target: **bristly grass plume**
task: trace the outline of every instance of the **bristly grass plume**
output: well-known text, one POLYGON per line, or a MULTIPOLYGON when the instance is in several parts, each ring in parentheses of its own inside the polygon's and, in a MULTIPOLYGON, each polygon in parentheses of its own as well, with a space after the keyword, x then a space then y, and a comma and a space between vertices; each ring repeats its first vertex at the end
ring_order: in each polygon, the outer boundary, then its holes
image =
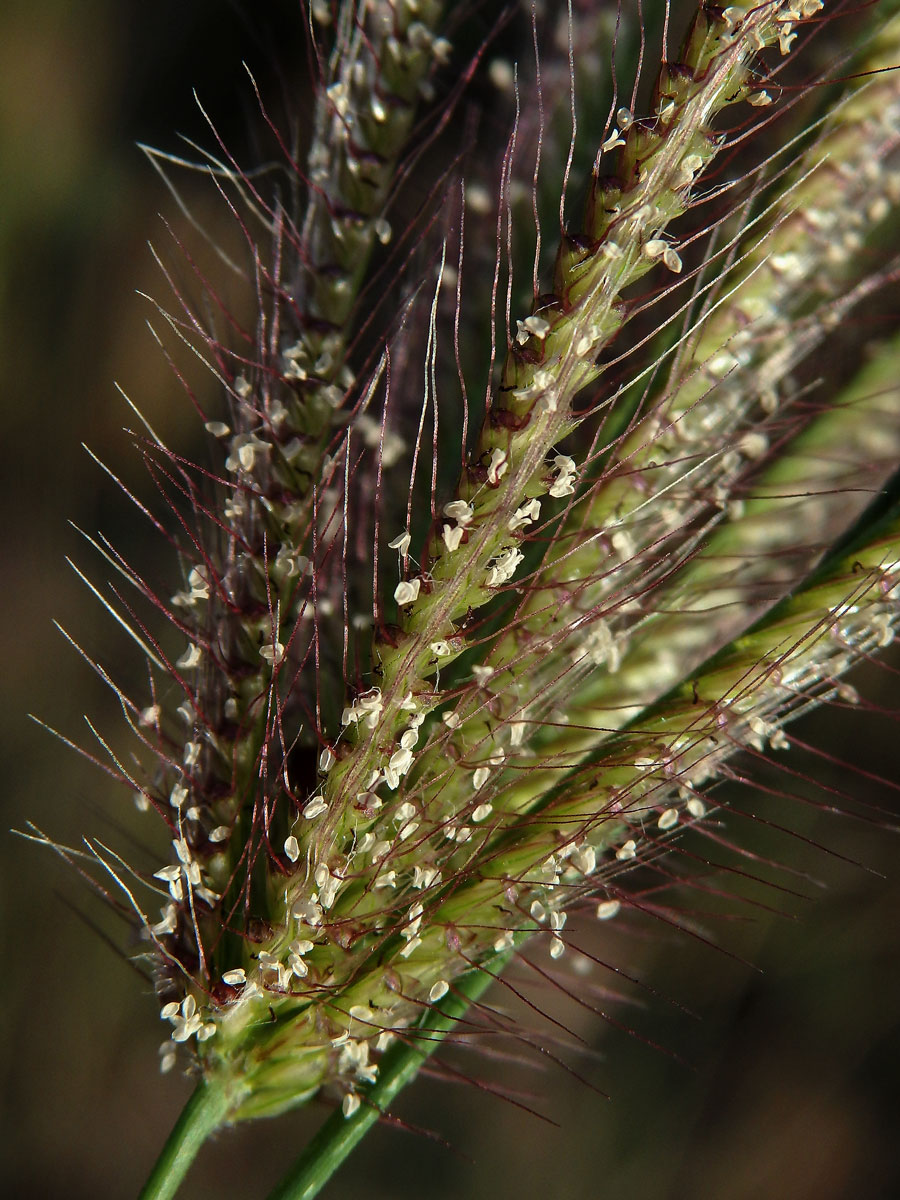
POLYGON ((778 0, 733 5, 562 3, 454 6, 427 0, 316 0, 304 8, 314 109, 273 116, 263 81, 247 79, 275 150, 266 171, 235 161, 210 120, 212 149, 193 162, 148 149, 149 159, 176 194, 179 170, 199 169, 232 215, 246 254, 220 251, 222 281, 206 278, 185 246, 158 258, 176 299, 158 312, 218 380, 222 409, 207 412, 189 389, 212 447, 196 465, 146 429, 139 445, 163 499, 164 516, 145 513, 176 550, 182 576, 172 597, 160 596, 102 535, 88 539, 119 579, 107 606, 147 657, 149 692, 129 696, 100 663, 139 748, 135 766, 111 747, 105 765, 168 830, 169 859, 146 873, 98 841, 79 851, 57 846, 139 925, 166 1032, 161 1065, 189 1067, 199 1083, 143 1194, 173 1196, 201 1142, 220 1126, 327 1097, 337 1111, 274 1195, 311 1197, 444 1038, 490 1011, 478 999, 505 968, 527 955, 549 979, 565 968, 570 912, 608 921, 636 900, 644 865, 676 858, 684 829, 721 836, 722 783, 768 752, 790 750, 789 719, 814 704, 854 694, 842 676, 892 642, 900 610, 900 346, 895 319, 900 226, 900 3, 778 0))

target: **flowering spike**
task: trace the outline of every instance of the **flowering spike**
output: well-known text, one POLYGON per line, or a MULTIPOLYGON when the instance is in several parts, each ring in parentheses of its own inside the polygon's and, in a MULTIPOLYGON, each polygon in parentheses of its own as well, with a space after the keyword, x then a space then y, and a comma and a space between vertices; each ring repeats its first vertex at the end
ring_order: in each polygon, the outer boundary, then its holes
MULTIPOLYGON (((833 104, 812 136, 753 159, 754 132, 778 129, 777 57, 802 52, 800 31, 820 24, 821 0, 699 5, 676 59, 662 64, 644 112, 641 88, 590 125, 591 158, 582 228, 564 228, 542 295, 539 190, 551 160, 542 81, 574 69, 566 55, 540 75, 534 114, 522 102, 525 75, 493 65, 486 78, 518 107, 503 163, 494 279, 484 289, 488 401, 469 426, 467 307, 481 247, 474 233, 494 208, 483 183, 427 178, 457 100, 480 78, 478 56, 449 84, 455 49, 440 34, 443 6, 424 0, 309 5, 311 43, 320 76, 304 165, 263 109, 303 203, 299 214, 221 149, 209 169, 248 243, 259 313, 252 333, 230 318, 228 344, 185 298, 164 319, 220 381, 228 411, 202 415, 216 465, 193 468, 146 428, 143 452, 167 510, 182 577, 167 606, 102 538, 92 543, 145 603, 164 613, 183 641, 172 656, 121 596, 105 606, 149 661, 152 694, 133 702, 100 664, 150 765, 136 772, 97 734, 113 775, 165 820, 169 861, 133 880, 116 854, 93 844, 86 857, 119 887, 141 926, 169 1036, 161 1065, 189 1053, 202 1078, 196 1109, 208 1126, 284 1111, 325 1090, 335 1101, 341 1146, 351 1145, 506 963, 536 942, 533 970, 552 980, 582 961, 570 912, 631 921, 639 872, 708 821, 733 755, 790 748, 783 725, 800 708, 834 696, 855 702, 845 671, 892 642, 900 616, 900 533, 892 481, 900 455, 899 347, 890 341, 825 388, 812 356, 898 269, 872 262, 896 231, 898 131, 897 12, 861 52, 844 99, 833 104), (521 156, 530 143, 534 236, 522 254, 513 224, 521 156), (449 327, 459 396, 443 369, 449 327), (530 294, 515 317, 521 256, 530 294), (436 226, 434 258, 411 246, 436 226), (137 885, 155 892, 160 916, 147 911, 137 885), (273 238, 265 251, 250 232, 260 221, 273 238)), ((165 1156, 147 1195, 170 1194, 176 1154, 165 1156)), ((581 146, 574 133, 557 185, 564 195, 581 146)))

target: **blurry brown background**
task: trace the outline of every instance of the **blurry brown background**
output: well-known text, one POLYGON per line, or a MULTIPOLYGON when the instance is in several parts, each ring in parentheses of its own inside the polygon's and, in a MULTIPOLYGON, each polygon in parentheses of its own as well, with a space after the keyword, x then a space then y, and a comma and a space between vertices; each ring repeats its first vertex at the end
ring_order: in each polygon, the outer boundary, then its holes
MULTIPOLYGON (((154 312, 136 288, 167 298, 145 242, 166 243, 158 211, 183 228, 183 219, 134 144, 140 139, 178 152, 177 130, 212 144, 190 95, 193 85, 237 151, 252 152, 254 121, 241 59, 262 76, 276 43, 284 62, 302 62, 293 0, 266 6, 269 33, 257 35, 237 3, 118 0, 6 0, 0 8, 0 393, 3 420, 2 737, 4 828, 32 822, 73 846, 85 832, 142 855, 158 834, 104 778, 27 720, 30 710, 86 746, 85 711, 120 745, 114 700, 50 625, 59 618, 90 653, 110 655, 126 684, 140 691, 140 667, 62 560, 73 555, 101 584, 109 575, 66 522, 107 533, 169 593, 175 578, 168 556, 80 447, 82 439, 145 497, 153 495, 123 428, 135 422, 112 385, 118 379, 164 438, 189 451, 197 422, 144 324, 154 312)), ((461 1062, 508 1094, 527 1085, 553 1126, 464 1083, 421 1081, 397 1106, 405 1122, 438 1133, 448 1145, 402 1129, 378 1129, 324 1194, 336 1199, 610 1197, 616 1200, 891 1197, 900 1194, 897 1093, 900 1074, 900 841, 877 828, 746 794, 741 802, 865 865, 857 868, 735 817, 733 836, 752 833, 754 847, 828 883, 824 889, 784 872, 768 873, 778 884, 820 897, 814 905, 758 888, 755 897, 799 916, 791 921, 743 904, 736 919, 703 923, 726 951, 762 967, 762 974, 689 938, 629 918, 607 933, 598 951, 694 1011, 698 1020, 646 992, 616 1014, 682 1055, 683 1063, 613 1030, 552 991, 536 997, 601 1053, 577 1067, 610 1101, 550 1065, 529 1078, 501 1063, 461 1062)), ((2 833, 3 976, 3 1179, 9 1195, 70 1198, 134 1196, 191 1085, 157 1073, 157 1047, 165 1031, 141 981, 74 912, 99 913, 73 874, 47 852, 2 833)), ((203 1154, 184 1196, 263 1196, 320 1116, 302 1113, 226 1135, 203 1154)), ((799 732, 872 773, 896 773, 896 723, 867 712, 816 717, 799 732)), ((854 794, 897 811, 896 795, 853 773, 838 781, 854 794)), ((862 690, 886 704, 897 676, 873 671, 862 690)), ((714 903, 687 892, 683 907, 714 903)))

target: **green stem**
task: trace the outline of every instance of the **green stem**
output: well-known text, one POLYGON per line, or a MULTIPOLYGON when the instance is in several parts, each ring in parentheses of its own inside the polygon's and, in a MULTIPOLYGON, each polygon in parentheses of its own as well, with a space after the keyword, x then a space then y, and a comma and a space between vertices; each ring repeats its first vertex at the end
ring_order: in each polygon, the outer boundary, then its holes
POLYGON ((363 1103, 351 1117, 345 1118, 340 1108, 326 1121, 296 1162, 270 1194, 267 1200, 312 1200, 376 1121, 381 1118, 400 1091, 415 1078, 423 1064, 441 1044, 467 1010, 482 994, 504 968, 510 956, 506 953, 492 962, 489 970, 479 969, 464 976, 454 985, 454 989, 439 1006, 434 1006, 408 1040, 396 1043, 385 1055, 380 1065, 377 1082, 361 1094, 363 1103))
POLYGON ((189 1099, 170 1134, 140 1195, 139 1200, 167 1200, 175 1195, 183 1179, 203 1144, 226 1120, 231 1101, 228 1091, 219 1081, 202 1080, 189 1099))

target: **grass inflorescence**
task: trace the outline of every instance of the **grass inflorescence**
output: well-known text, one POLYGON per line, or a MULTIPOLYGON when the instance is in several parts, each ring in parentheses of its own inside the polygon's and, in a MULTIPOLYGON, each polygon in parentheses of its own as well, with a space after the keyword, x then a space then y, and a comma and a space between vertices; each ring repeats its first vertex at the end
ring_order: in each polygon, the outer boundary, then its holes
MULTIPOLYGON (((526 947, 549 969, 566 956, 569 914, 612 920, 627 903, 635 868, 676 852, 683 830, 706 828, 736 756, 789 749, 791 716, 842 691, 845 672, 891 643, 900 608, 898 341, 884 335, 864 353, 850 321, 889 294, 899 265, 900 17, 892 0, 873 5, 852 25, 860 48, 848 58, 839 43, 843 5, 810 0, 696 6, 677 53, 670 5, 649 5, 646 27, 600 6, 542 5, 498 19, 496 37, 526 39, 516 68, 467 33, 465 15, 433 2, 311 3, 308 31, 315 111, 286 131, 259 101, 290 187, 270 188, 218 143, 203 167, 233 216, 248 254, 235 276, 255 304, 254 322, 243 325, 198 270, 201 303, 178 290, 168 324, 206 363, 221 387, 222 411, 202 413, 214 465, 194 466, 148 431, 142 448, 170 512, 158 525, 177 546, 184 578, 164 599, 104 540, 93 542, 126 583, 178 632, 178 653, 125 598, 117 611, 148 658, 153 692, 137 701, 113 685, 142 754, 138 770, 113 753, 112 770, 168 828, 170 859, 145 875, 96 842, 85 857, 122 886, 122 902, 138 922, 167 1030, 163 1066, 189 1061, 201 1083, 145 1193, 171 1195, 202 1138, 222 1124, 284 1111, 324 1091, 340 1110, 278 1195, 310 1195, 479 996, 526 947), (484 184, 473 96, 493 88, 511 109, 496 198, 484 184), (592 67, 634 52, 641 66, 604 114, 579 99, 581 45, 606 36, 583 50, 592 67), (817 375, 815 357, 834 341, 841 366, 817 375)), ((166 178, 178 161, 150 151, 166 178)))

